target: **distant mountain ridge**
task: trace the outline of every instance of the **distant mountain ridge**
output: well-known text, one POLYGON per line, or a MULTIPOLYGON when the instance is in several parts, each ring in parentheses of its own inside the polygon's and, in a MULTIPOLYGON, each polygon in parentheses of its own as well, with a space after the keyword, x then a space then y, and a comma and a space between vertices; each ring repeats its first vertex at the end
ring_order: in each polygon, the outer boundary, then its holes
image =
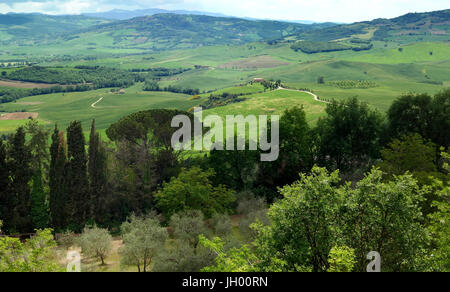
POLYGON ((155 49, 182 48, 187 48, 211 45, 237 45, 252 42, 282 39, 286 36, 295 34, 302 31, 311 31, 315 29, 329 26, 329 24, 320 24, 310 25, 277 21, 261 20, 248 20, 231 17, 216 17, 203 15, 157 14, 152 16, 139 17, 126 20, 113 22, 88 28, 83 32, 87 34, 93 34, 91 33, 114 35, 116 36, 114 42, 115 45, 138 46, 150 46, 155 49))
POLYGON ((36 13, 30 14, 25 14, 10 13, 6 14, 0 14, 0 42, 22 40, 27 40, 35 38, 45 38, 64 33, 70 33, 96 25, 108 23, 108 20, 78 15, 71 15, 55 16, 36 13))
POLYGON ((124 10, 116 9, 109 11, 104 12, 84 13, 83 15, 91 17, 103 18, 113 20, 126 20, 139 17, 152 16, 158 14, 167 14, 192 15, 202 15, 218 17, 227 17, 226 15, 218 13, 203 12, 199 11, 179 10, 168 10, 156 8, 149 8, 151 9, 129 10, 124 10))
POLYGON ((421 13, 410 13, 391 19, 386 19, 382 18, 371 21, 367 21, 350 24, 338 25, 317 30, 310 32, 303 32, 298 34, 299 39, 318 41, 331 41, 354 37, 362 38, 370 40, 387 41, 393 40, 400 41, 450 41, 450 9, 445 10, 421 13))

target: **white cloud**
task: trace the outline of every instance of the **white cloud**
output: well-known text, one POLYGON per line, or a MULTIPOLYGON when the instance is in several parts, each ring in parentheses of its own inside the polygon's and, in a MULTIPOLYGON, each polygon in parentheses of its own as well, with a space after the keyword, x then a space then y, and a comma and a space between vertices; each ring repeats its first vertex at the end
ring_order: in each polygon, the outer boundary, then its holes
POLYGON ((119 0, 4 0, 0 4, 0 12, 37 12, 53 14, 78 14, 93 11, 105 11, 116 8, 123 9, 155 8, 196 10, 221 13, 233 16, 293 20, 304 20, 348 22, 367 20, 382 17, 388 18, 398 16, 410 12, 419 12, 437 10, 450 8, 449 0, 435 0, 431 1, 415 0, 131 0, 125 1, 119 0))

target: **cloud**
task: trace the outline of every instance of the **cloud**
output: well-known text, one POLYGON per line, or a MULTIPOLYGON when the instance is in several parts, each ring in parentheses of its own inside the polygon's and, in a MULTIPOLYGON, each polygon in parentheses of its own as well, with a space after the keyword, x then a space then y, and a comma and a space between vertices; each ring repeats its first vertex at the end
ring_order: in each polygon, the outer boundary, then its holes
POLYGON ((84 12, 103 11, 114 9, 126 9, 130 10, 137 9, 154 8, 194 10, 213 12, 242 17, 266 18, 273 19, 351 22, 356 21, 369 20, 380 17, 391 18, 410 12, 419 12, 445 9, 449 8, 448 0, 435 0, 431 1, 415 0, 225 0, 126 0, 47 0, 3 0, 0 4, 0 12, 36 12, 52 14, 79 14, 84 12))

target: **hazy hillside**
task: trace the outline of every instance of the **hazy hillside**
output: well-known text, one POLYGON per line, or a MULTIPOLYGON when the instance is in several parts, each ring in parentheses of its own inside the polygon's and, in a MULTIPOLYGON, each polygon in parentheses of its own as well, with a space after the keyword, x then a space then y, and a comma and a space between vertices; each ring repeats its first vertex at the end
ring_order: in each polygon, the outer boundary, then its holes
POLYGON ((437 11, 426 13, 411 13, 392 19, 377 19, 372 21, 355 23, 354 24, 342 25, 326 28, 312 32, 302 32, 297 36, 300 39, 319 41, 324 41, 341 40, 346 38, 355 37, 367 39, 386 41, 392 40, 408 42, 421 41, 450 41, 450 10, 437 11))
POLYGON ((225 17, 225 15, 217 13, 203 12, 197 11, 175 10, 169 10, 154 8, 150 9, 134 10, 123 10, 117 9, 109 11, 104 12, 90 13, 83 14, 86 16, 118 20, 125 20, 135 18, 137 17, 150 16, 158 14, 165 14, 169 13, 174 14, 197 15, 203 15, 219 17, 225 17))
POLYGON ((92 26, 110 22, 106 20, 83 16, 54 16, 39 14, 0 14, 0 40, 3 42, 7 41, 24 40, 39 38, 45 38, 56 34, 72 32, 92 26))
POLYGON ((235 18, 215 17, 198 15, 156 14, 158 15, 142 17, 96 26, 85 31, 78 37, 92 37, 92 34, 106 35, 114 38, 114 45, 130 46, 134 45, 139 46, 151 47, 155 49, 185 48, 196 47, 206 45, 233 45, 259 41, 266 41, 283 38, 287 36, 302 32, 311 31, 318 28, 329 26, 331 24, 323 24, 307 25, 303 24, 274 21, 254 21, 235 18))

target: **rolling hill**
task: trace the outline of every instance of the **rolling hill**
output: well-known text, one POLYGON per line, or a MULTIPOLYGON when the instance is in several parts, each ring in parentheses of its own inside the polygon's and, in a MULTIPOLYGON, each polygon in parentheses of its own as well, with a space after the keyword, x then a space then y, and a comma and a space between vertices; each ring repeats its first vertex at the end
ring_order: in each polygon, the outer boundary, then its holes
POLYGON ((169 10, 154 8, 149 9, 129 10, 114 9, 114 10, 103 12, 88 13, 84 13, 85 16, 102 18, 114 20, 125 20, 134 18, 139 17, 150 16, 158 14, 173 14, 196 15, 203 15, 219 17, 226 17, 225 15, 217 13, 203 12, 198 11, 176 10, 169 10))
POLYGON ((264 20, 250 20, 228 17, 216 17, 201 15, 157 14, 157 15, 141 17, 95 26, 88 29, 78 35, 82 40, 84 36, 94 34, 107 35, 114 38, 114 45, 119 46, 143 46, 158 49, 188 48, 211 45, 237 45, 250 42, 269 41, 282 38, 302 32, 311 31, 318 28, 328 27, 333 24, 315 24, 311 25, 264 20))
POLYGON ((371 21, 362 22, 335 26, 307 32, 300 32, 297 36, 298 39, 314 41, 330 41, 341 40, 349 38, 357 38, 369 40, 410 42, 421 41, 450 41, 450 9, 424 13, 411 13, 392 19, 378 19, 371 21))
POLYGON ((55 16, 40 14, 16 14, 10 13, 8 14, 0 14, 0 41, 3 43, 8 43, 16 41, 20 41, 24 42, 34 40, 39 40, 50 39, 56 35, 64 33, 72 33, 75 31, 96 25, 109 22, 109 21, 102 19, 90 17, 73 15, 69 16, 55 16))

